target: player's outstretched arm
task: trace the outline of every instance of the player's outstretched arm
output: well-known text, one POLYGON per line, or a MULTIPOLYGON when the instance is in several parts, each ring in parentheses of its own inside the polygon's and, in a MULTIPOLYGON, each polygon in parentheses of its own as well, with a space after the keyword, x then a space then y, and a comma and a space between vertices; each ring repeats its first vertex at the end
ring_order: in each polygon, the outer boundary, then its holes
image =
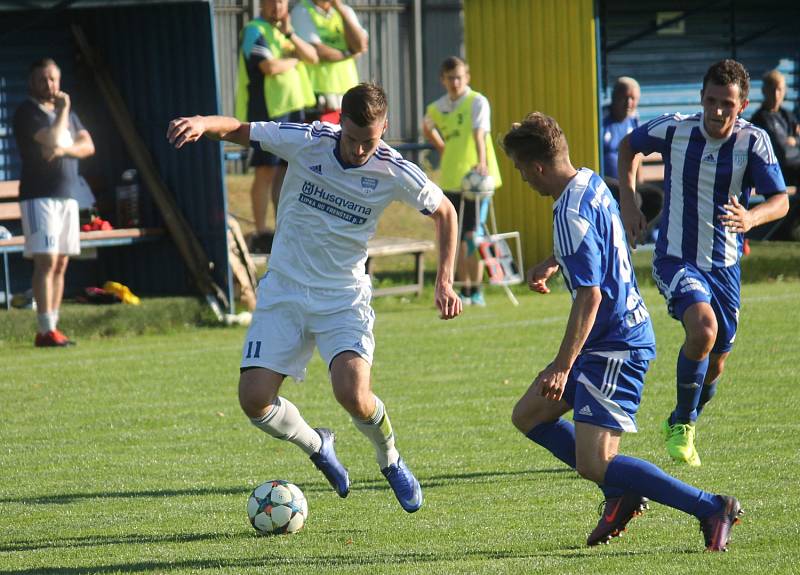
POLYGON ((602 295, 599 286, 581 286, 576 289, 576 295, 572 305, 566 330, 558 353, 554 361, 539 374, 534 382, 543 397, 556 401, 561 400, 568 375, 588 336, 594 326, 596 315, 602 299, 602 295))
POLYGON ((456 212, 451 202, 444 196, 439 206, 431 216, 435 223, 437 239, 439 250, 439 259, 435 289, 435 303, 440 312, 440 317, 445 320, 457 317, 462 311, 462 302, 453 289, 453 283, 458 229, 456 212))
POLYGON ((636 180, 641 154, 634 152, 631 146, 629 133, 620 144, 618 154, 618 162, 620 209, 622 218, 628 241, 631 247, 635 247, 640 240, 647 226, 646 218, 637 205, 635 195, 636 180))
POLYGON ((526 275, 527 282, 530 290, 545 294, 550 293, 550 290, 545 283, 559 270, 559 266, 554 256, 551 256, 528 270, 526 275))
POLYGON ((189 143, 197 142, 203 135, 209 138, 217 140, 226 140, 247 147, 250 142, 250 123, 243 123, 233 117, 219 116, 193 116, 191 117, 182 117, 172 120, 169 124, 167 134, 168 141, 178 149, 189 143))
POLYGON ((745 233, 754 227, 782 218, 789 212, 789 201, 786 193, 772 195, 764 202, 748 210, 743 206, 735 196, 731 196, 729 203, 724 206, 727 212, 719 217, 725 227, 732 232, 745 233))

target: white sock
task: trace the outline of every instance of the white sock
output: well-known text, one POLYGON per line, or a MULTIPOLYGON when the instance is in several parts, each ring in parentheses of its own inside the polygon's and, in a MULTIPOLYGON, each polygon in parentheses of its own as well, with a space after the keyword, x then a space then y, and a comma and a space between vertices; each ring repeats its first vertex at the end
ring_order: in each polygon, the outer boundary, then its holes
POLYGON ((61 311, 57 309, 50 312, 52 314, 53 318, 53 329, 56 329, 59 322, 60 316, 59 311, 61 311))
POLYGON ((52 311, 47 313, 41 313, 37 314, 37 321, 39 333, 43 334, 54 330, 56 326, 56 319, 52 311))
POLYGON ((291 442, 299 447, 309 456, 319 451, 322 445, 320 436, 301 416, 297 407, 285 398, 278 397, 269 412, 261 418, 250 418, 252 424, 273 437, 291 442))
POLYGON ((376 404, 374 413, 366 420, 360 420, 353 417, 353 422, 359 431, 363 433, 373 445, 375 449, 377 462, 382 470, 390 465, 396 464, 399 458, 399 453, 395 447, 394 434, 388 415, 382 402, 376 395, 375 397, 376 404))

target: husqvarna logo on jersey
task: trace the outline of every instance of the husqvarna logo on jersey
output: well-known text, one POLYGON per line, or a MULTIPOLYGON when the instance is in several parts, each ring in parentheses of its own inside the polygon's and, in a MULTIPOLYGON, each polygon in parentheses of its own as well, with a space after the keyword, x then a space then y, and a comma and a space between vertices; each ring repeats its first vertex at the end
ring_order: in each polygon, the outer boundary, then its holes
POLYGON ((371 215, 371 208, 339 196, 332 192, 328 192, 319 186, 309 181, 304 181, 299 199, 300 202, 339 218, 354 224, 363 224, 367 221, 365 217, 371 215))

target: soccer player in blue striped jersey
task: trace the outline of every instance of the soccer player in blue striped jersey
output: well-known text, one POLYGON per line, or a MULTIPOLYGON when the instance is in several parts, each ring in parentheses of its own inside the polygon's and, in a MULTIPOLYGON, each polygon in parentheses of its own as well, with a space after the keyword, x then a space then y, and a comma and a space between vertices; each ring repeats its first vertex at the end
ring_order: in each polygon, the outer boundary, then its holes
POLYGON ((754 227, 783 217, 789 211, 785 184, 768 136, 765 132, 739 117, 748 104, 749 74, 740 63, 729 59, 712 64, 705 75, 701 92, 702 112, 689 116, 668 114, 655 119, 633 131, 621 142, 619 157, 620 203, 628 239, 634 247, 646 225, 644 216, 635 204, 633 192, 640 156, 659 151, 664 159, 665 200, 653 262, 653 275, 673 318, 682 322, 686 337, 678 354, 676 372, 677 396, 676 408, 662 425, 669 455, 676 461, 699 467, 700 459, 695 444, 695 422, 706 404, 714 395, 736 335, 740 305, 740 259, 745 233, 754 227), (766 197, 766 201, 754 206, 749 205, 751 189, 766 197))
POLYGON ((374 311, 371 306, 371 282, 365 271, 368 239, 374 234, 380 215, 393 200, 403 201, 433 219, 437 230, 439 261, 434 298, 443 320, 459 316, 463 305, 452 288, 457 238, 457 216, 453 206, 417 166, 407 161, 381 140, 387 126, 387 100, 382 88, 372 84, 360 84, 347 91, 343 97, 341 126, 316 121, 313 125, 269 122, 242 123, 233 118, 206 115, 172 120, 167 136, 177 149, 204 136, 261 148, 289 162, 278 208, 276 232, 268 272, 259 284, 256 309, 243 348, 239 386, 239 403, 255 427, 278 439, 289 441, 306 453, 341 498, 349 495, 349 473, 336 456, 332 431, 312 428, 291 401, 277 394, 286 376, 302 381, 315 346, 327 365, 335 398, 352 417, 354 425, 373 444, 378 464, 403 509, 411 514, 424 504, 421 486, 399 453, 386 407, 371 389, 371 365, 375 344, 373 336, 374 311))
POLYGON ((655 341, 649 314, 639 293, 617 204, 602 179, 588 168, 575 169, 570 160, 566 138, 554 119, 535 111, 505 135, 502 145, 525 181, 542 195, 554 198, 553 217, 554 254, 527 272, 529 288, 543 294, 550 293, 546 283, 560 269, 573 300, 565 334, 555 359, 541 371, 514 408, 511 421, 528 438, 542 446, 587 479, 599 485, 605 497, 605 506, 598 524, 587 540, 588 546, 607 542, 621 533, 632 518, 644 510, 649 498, 698 517, 708 550, 725 550, 732 526, 742 511, 736 498, 709 493, 682 482, 647 461, 618 454, 622 432, 636 432, 636 414, 650 360, 655 357, 655 341), (561 417, 572 409, 574 424, 561 417))

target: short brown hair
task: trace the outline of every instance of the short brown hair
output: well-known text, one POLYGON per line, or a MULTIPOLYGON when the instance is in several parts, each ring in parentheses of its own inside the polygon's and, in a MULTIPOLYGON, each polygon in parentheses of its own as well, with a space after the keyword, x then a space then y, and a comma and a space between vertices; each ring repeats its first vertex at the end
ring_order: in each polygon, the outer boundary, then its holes
POLYGON ((703 87, 702 91, 704 92, 709 82, 719 86, 738 85, 740 89, 740 100, 743 101, 747 99, 749 94, 750 78, 749 74, 743 65, 737 61, 730 59, 726 59, 715 63, 707 71, 703 80, 703 87))
POLYGON ((387 114, 388 104, 386 95, 383 89, 375 83, 360 83, 347 91, 343 96, 341 117, 347 117, 357 125, 361 127, 365 127, 385 118, 387 114))
POLYGON ((37 60, 31 63, 29 67, 29 75, 32 75, 36 70, 45 68, 53 66, 60 70, 60 69, 54 59, 49 57, 45 57, 37 60))
POLYGON ((440 76, 442 76, 448 72, 452 71, 458 68, 463 66, 468 73, 469 67, 467 63, 459 57, 453 56, 448 56, 442 63, 440 67, 440 76))
POLYGON ((568 153, 568 146, 565 135, 555 119, 540 112, 532 112, 520 123, 514 124, 512 128, 503 138, 502 145, 506 154, 523 162, 538 161, 552 166, 557 159, 568 153))

